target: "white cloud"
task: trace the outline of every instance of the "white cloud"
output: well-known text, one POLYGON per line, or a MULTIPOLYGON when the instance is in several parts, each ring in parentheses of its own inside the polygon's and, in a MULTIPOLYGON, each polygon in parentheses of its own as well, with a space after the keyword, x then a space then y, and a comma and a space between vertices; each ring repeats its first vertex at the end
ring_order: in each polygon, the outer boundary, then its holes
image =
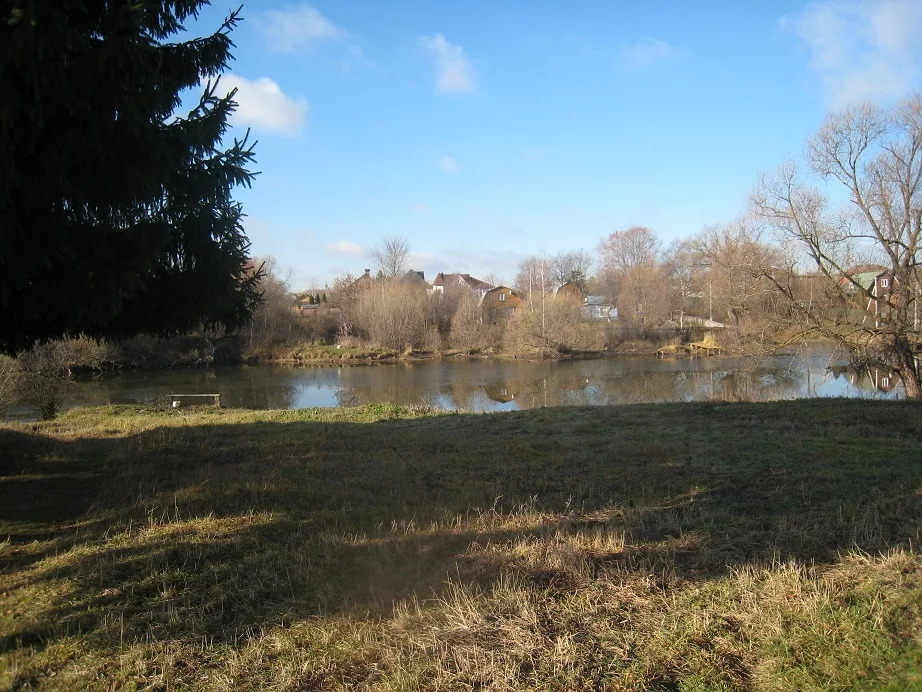
POLYGON ((256 29, 269 43, 272 48, 284 51, 291 51, 301 47, 309 47, 321 41, 348 38, 348 32, 329 21, 319 11, 308 3, 280 10, 269 10, 255 17, 254 22, 256 29))
POLYGON ((460 172, 460 167, 457 161, 453 157, 445 155, 438 160, 438 165, 440 169, 443 172, 447 174, 456 174, 460 172))
POLYGON ((362 256, 368 253, 367 249, 353 241, 345 239, 326 243, 324 246, 327 251, 338 254, 342 254, 354 256, 362 256))
POLYGON ((922 30, 922 4, 917 0, 821 0, 809 3, 799 15, 781 17, 780 26, 795 35, 808 52, 810 69, 821 79, 828 100, 837 108, 858 100, 887 99, 903 95, 912 88, 922 74, 922 53, 917 40, 922 30))
POLYGON ((475 87, 473 69, 462 47, 449 43, 441 33, 436 33, 430 36, 422 36, 419 40, 420 45, 429 53, 434 62, 437 90, 446 93, 456 93, 472 91, 475 87))
POLYGON ((252 81, 234 74, 224 74, 221 79, 222 86, 238 90, 235 99, 239 105, 234 114, 234 119, 245 125, 271 130, 287 134, 294 134, 302 127, 310 106, 304 97, 291 98, 284 94, 278 84, 268 77, 263 77, 252 81))
POLYGON ((364 51, 360 45, 352 43, 344 51, 341 63, 342 70, 346 74, 351 74, 358 68, 367 68, 374 67, 374 63, 366 56, 364 51))
POLYGON ((632 45, 622 48, 620 54, 624 65, 632 69, 643 69, 651 66, 656 63, 668 60, 678 55, 678 49, 664 40, 652 37, 643 37, 632 45))
MULTIPOLYGON (((407 264, 412 268, 416 270, 423 270, 428 268, 441 266, 441 262, 435 254, 411 251, 408 255, 407 260, 407 264)), ((429 277, 430 282, 435 279, 434 275, 429 277)))

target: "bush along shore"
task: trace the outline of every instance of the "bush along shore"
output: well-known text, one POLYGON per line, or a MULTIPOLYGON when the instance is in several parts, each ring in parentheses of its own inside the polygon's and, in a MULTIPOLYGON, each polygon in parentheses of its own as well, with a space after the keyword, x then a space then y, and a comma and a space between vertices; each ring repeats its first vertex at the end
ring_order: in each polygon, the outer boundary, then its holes
POLYGON ((249 345, 241 335, 193 334, 169 338, 138 337, 119 343, 98 342, 87 338, 77 338, 37 345, 32 351, 22 353, 18 359, 28 369, 34 359, 53 360, 55 367, 72 372, 108 372, 121 370, 202 368, 242 364, 322 364, 349 361, 357 363, 383 363, 411 360, 460 357, 483 358, 522 358, 540 360, 668 355, 674 358, 689 354, 683 344, 710 339, 720 344, 722 353, 736 355, 768 353, 780 344, 759 339, 734 339, 727 335, 708 336, 708 331, 701 329, 636 331, 629 329, 609 326, 607 340, 597 347, 576 347, 561 343, 553 343, 542 349, 517 349, 499 344, 458 348, 444 342, 430 347, 408 345, 401 348, 382 346, 374 342, 351 337, 340 338, 331 342, 304 340, 279 340, 249 345))
POLYGON ((115 407, 71 410, 52 422, 0 425, 0 684, 2 689, 685 689, 920 689, 922 679, 922 407, 911 402, 812 400, 761 404, 699 404, 543 409, 497 414, 448 414, 389 406, 299 411, 165 410, 115 407))

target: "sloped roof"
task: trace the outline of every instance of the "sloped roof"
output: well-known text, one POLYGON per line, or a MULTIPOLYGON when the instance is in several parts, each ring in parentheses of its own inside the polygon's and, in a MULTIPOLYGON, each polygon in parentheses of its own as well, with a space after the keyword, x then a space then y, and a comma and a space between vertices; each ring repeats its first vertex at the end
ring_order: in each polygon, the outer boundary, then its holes
POLYGON ((582 295, 582 292, 578 286, 573 282, 567 281, 553 289, 553 293, 556 294, 563 290, 567 290, 571 289, 582 295))
POLYGON ((522 296, 521 292, 516 289, 506 286, 502 285, 498 285, 487 290, 486 292, 489 293, 503 289, 510 291, 511 294, 520 297, 522 296))
POLYGON ((486 299, 487 296, 497 291, 504 290, 509 291, 510 295, 518 298, 522 300, 523 297, 521 292, 513 288, 501 285, 492 288, 484 292, 481 296, 479 300, 479 304, 482 305, 486 299))
POLYGON ((425 278, 424 271, 410 270, 400 278, 402 282, 417 284, 422 284, 428 287, 429 285, 425 278))
POLYGON ((493 286, 485 282, 475 278, 469 274, 463 273, 440 273, 436 277, 432 284, 434 286, 442 286, 449 285, 453 283, 462 283, 474 290, 485 291, 490 290, 493 286))
POLYGON ((370 269, 365 269, 364 274, 358 277, 350 286, 357 288, 367 285, 369 282, 373 282, 374 280, 370 273, 370 269))
POLYGON ((889 273, 889 270, 882 266, 871 264, 854 266, 846 271, 840 281, 840 285, 849 284, 849 277, 866 290, 872 286, 876 278, 882 274, 889 273))

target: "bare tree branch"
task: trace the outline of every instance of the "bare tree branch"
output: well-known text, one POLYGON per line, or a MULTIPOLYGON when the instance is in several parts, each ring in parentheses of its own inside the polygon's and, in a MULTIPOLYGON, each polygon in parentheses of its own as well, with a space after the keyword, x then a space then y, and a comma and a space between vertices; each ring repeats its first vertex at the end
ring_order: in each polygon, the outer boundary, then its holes
POLYGON ((378 270, 387 278, 393 278, 401 276, 408 270, 407 261, 410 250, 409 242, 404 236, 392 235, 384 238, 373 248, 373 254, 378 270))

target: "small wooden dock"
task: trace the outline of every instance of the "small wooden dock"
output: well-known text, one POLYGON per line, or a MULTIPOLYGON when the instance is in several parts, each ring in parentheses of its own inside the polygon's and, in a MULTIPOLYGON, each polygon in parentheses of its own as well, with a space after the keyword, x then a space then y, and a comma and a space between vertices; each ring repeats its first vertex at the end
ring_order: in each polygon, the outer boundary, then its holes
POLYGON ((707 333, 701 341, 688 344, 688 349, 693 357, 702 356, 721 355, 722 348, 711 333, 707 333))
POLYGON ((170 404, 170 408, 178 408, 192 406, 220 406, 220 393, 212 394, 170 394, 168 398, 170 404))
POLYGON ((658 358, 677 357, 688 354, 689 352, 689 347, 683 345, 671 344, 659 349, 654 353, 658 358))

